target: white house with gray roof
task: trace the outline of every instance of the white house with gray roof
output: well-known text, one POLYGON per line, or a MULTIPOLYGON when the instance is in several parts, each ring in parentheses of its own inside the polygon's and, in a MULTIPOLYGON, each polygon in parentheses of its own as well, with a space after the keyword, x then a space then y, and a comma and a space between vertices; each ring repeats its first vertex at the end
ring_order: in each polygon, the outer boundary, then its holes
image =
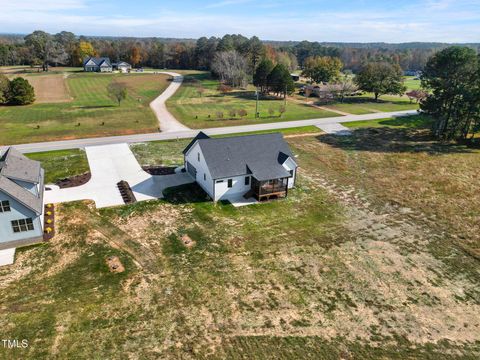
POLYGON ((113 67, 111 62, 109 58, 107 57, 86 57, 88 58, 84 59, 83 65, 85 73, 86 72, 111 72, 113 71, 113 67))
POLYGON ((28 159, 22 154, 11 146, 0 158, 0 251, 2 251, 43 241, 43 216, 44 204, 43 200, 44 190, 44 171, 41 167, 39 162, 28 159))
POLYGON ((185 169, 214 201, 225 200, 243 195, 246 198, 255 198, 259 201, 288 196, 288 190, 294 187, 298 168, 295 158, 281 133, 229 137, 223 138, 211 138, 201 131, 190 143, 183 152, 184 156, 185 169))

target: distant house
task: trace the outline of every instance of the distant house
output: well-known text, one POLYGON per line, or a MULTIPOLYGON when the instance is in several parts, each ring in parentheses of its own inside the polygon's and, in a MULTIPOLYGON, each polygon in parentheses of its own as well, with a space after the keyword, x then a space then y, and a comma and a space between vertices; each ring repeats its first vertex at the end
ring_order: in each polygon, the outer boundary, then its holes
POLYGON ((113 66, 108 57, 89 57, 84 60, 83 66, 85 72, 112 72, 113 70, 113 66))
POLYGON ((211 138, 201 131, 183 151, 185 167, 187 171, 214 201, 225 200, 241 196, 248 198, 253 197, 260 201, 287 196, 289 189, 293 188, 295 184, 298 166, 290 149, 280 133, 260 135, 241 136, 222 138, 211 138))
POLYGON ((113 63, 113 70, 117 70, 123 73, 128 73, 131 71, 132 67, 129 63, 121 61, 122 62, 113 63))
POLYGON ((43 215, 44 205, 43 201, 44 189, 44 171, 41 167, 39 162, 28 159, 14 148, 10 147, 0 158, 0 251, 7 249, 13 249, 20 246, 28 245, 43 241, 43 215))
POLYGON ((291 74, 291 76, 292 80, 296 82, 300 81, 300 75, 296 74, 291 74))

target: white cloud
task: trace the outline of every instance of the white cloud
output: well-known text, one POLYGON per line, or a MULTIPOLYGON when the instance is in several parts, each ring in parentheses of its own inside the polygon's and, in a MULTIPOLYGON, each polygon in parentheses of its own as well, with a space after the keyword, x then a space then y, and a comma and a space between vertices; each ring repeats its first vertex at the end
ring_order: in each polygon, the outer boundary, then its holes
POLYGON ((459 0, 463 5, 445 11, 440 9, 427 11, 420 6, 399 8, 394 11, 368 11, 368 9, 352 11, 324 11, 317 7, 308 13, 299 11, 286 14, 279 9, 256 16, 252 14, 243 15, 225 11, 219 15, 206 11, 194 11, 176 12, 164 10, 145 12, 145 16, 120 16, 108 11, 92 11, 85 0, 45 0, 45 3, 40 3, 41 9, 37 9, 34 4, 27 4, 19 8, 10 6, 0 12, 0 32, 29 32, 35 29, 43 29, 52 33, 66 30, 85 35, 181 37, 221 36, 227 33, 241 33, 247 36, 256 35, 263 39, 276 40, 299 40, 361 42, 396 42, 419 41, 460 42, 478 42, 480 38, 480 12, 476 12, 465 6, 479 6, 472 0, 459 0), (73 12, 67 7, 73 7, 83 10, 73 12))

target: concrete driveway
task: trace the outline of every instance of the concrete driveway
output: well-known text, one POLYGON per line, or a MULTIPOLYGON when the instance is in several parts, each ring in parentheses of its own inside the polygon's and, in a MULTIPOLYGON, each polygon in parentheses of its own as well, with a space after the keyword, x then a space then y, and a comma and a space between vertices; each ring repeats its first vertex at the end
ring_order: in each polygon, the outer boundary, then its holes
POLYGON ((92 176, 90 181, 86 184, 78 187, 63 189, 53 186, 49 186, 52 190, 45 192, 45 203, 58 203, 82 200, 93 200, 98 208, 125 205, 116 184, 123 180, 128 182, 137 200, 143 201, 162 198, 164 189, 193 182, 192 178, 186 173, 163 176, 152 176, 143 170, 127 144, 116 144, 103 146, 87 147, 86 152, 92 176))
POLYGON ((178 121, 168 110, 166 106, 166 102, 180 87, 183 82, 183 76, 177 73, 169 72, 159 72, 162 74, 166 74, 172 76, 173 78, 172 82, 166 90, 158 97, 150 103, 150 107, 156 115, 159 121, 159 127, 162 132, 184 131, 190 129, 178 121))

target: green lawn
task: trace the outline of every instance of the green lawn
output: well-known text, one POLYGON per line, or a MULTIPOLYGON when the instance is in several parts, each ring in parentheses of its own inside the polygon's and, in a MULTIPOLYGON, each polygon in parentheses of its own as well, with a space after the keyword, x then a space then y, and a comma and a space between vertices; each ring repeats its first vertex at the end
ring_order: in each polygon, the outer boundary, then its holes
POLYGON ((194 128, 203 128, 275 122, 330 117, 339 115, 332 112, 322 110, 290 101, 287 102, 286 112, 281 118, 278 111, 284 104, 283 100, 276 99, 272 97, 261 97, 259 105, 260 118, 255 119, 256 102, 253 87, 246 90, 236 90, 224 95, 217 90, 219 82, 211 78, 208 73, 197 73, 189 76, 180 89, 167 103, 169 109, 175 117, 189 127, 194 128), (247 114, 243 119, 238 114, 234 118, 228 114, 232 110, 242 110, 246 110, 247 114), (204 88, 204 93, 200 94, 197 88, 204 88), (223 118, 218 118, 217 112, 223 113, 223 118), (273 116, 269 112, 270 108, 274 111, 273 116))
POLYGON ((326 107, 345 112, 358 115, 379 112, 388 112, 408 110, 414 110, 419 108, 418 104, 409 102, 411 101, 405 96, 402 97, 385 95, 381 96, 377 102, 374 99, 372 94, 365 94, 365 95, 346 98, 343 103, 337 102, 325 105, 326 107))
POLYGON ((78 138, 153 132, 158 129, 158 121, 149 107, 149 103, 169 85, 168 77, 164 75, 142 74, 95 74, 73 73, 66 79, 69 91, 74 100, 67 103, 43 104, 15 107, 0 107, 0 144, 3 145, 32 142, 36 142, 78 138), (128 98, 119 106, 108 97, 106 88, 113 79, 126 83, 128 88, 128 98))
POLYGON ((393 118, 389 118, 373 120, 359 121, 343 123, 344 126, 351 128, 378 128, 382 127, 399 128, 414 128, 423 129, 431 127, 432 120, 428 116, 422 115, 416 115, 412 116, 409 116, 393 118))
POLYGON ((421 88, 421 81, 419 80, 415 80, 416 77, 414 76, 406 76, 404 77, 405 81, 405 86, 406 86, 408 90, 416 90, 421 88))
POLYGON ((42 166, 45 170, 45 183, 48 184, 54 183, 59 180, 65 178, 77 175, 80 175, 90 171, 87 158, 85 152, 82 150, 61 150, 56 151, 27 154, 27 157, 41 162, 42 166))

